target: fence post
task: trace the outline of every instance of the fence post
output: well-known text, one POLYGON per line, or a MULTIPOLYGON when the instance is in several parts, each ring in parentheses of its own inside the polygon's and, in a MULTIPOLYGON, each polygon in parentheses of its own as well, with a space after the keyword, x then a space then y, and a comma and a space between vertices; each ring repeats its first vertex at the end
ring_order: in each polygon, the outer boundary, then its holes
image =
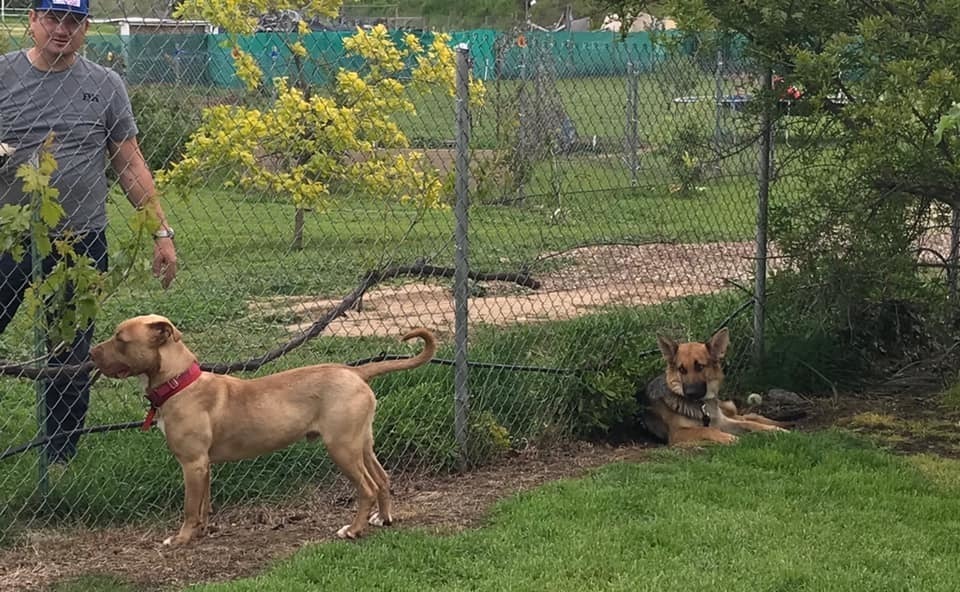
MULTIPOLYGON (((762 368, 764 355, 767 254, 768 204, 772 162, 773 126, 773 105, 763 104, 761 116, 761 129, 756 220, 755 271, 754 315, 753 323, 754 341, 753 361, 756 368, 762 368)), ((769 96, 772 88, 772 70, 767 66, 762 78, 763 95, 769 96)))
MULTIPOLYGON (((39 286, 43 275, 43 262, 35 235, 35 229, 41 227, 40 216, 40 204, 35 200, 31 212, 33 233, 31 232, 30 248, 31 264, 31 277, 32 285, 39 286)), ((47 409, 45 391, 46 383, 43 379, 38 377, 35 381, 36 405, 36 413, 38 428, 38 437, 42 439, 46 438, 47 409)), ((44 312, 43 307, 39 307, 33 320, 34 326, 34 359, 39 360, 44 360, 47 354, 46 347, 46 336, 43 329, 44 323, 44 312)), ((45 503, 49 492, 47 447, 49 445, 40 448, 38 458, 38 491, 41 503, 45 503)), ((30 158, 31 167, 38 168, 40 161, 39 149, 30 158)))
MULTIPOLYGON (((528 54, 529 40, 524 37, 524 45, 520 47, 520 53, 518 93, 518 117, 517 144, 521 152, 518 156, 522 158, 530 157, 525 153, 529 146, 529 130, 527 129, 530 124, 527 120, 529 112, 528 87, 529 74, 528 63, 528 54)), ((516 192, 516 203, 523 205, 525 198, 526 171, 523 171, 517 183, 516 192)))
POLYGON ((303 241, 305 221, 304 210, 303 208, 298 207, 295 209, 294 228, 294 236, 292 244, 292 249, 298 251, 302 250, 303 246, 303 241))
POLYGON ((724 138, 724 125, 723 121, 724 117, 723 93, 724 54, 723 45, 721 44, 717 47, 715 70, 715 120, 714 141, 717 146, 721 146, 724 138))
POLYGON ((952 208, 951 228, 947 271, 949 298, 952 303, 958 303, 958 275, 960 275, 960 244, 960 207, 953 205, 952 208))
POLYGON ((466 470, 468 458, 467 443, 469 408, 468 360, 467 351, 468 329, 468 302, 469 244, 468 221, 469 195, 469 152, 470 132, 469 91, 470 58, 468 44, 462 43, 456 47, 456 124, 455 209, 455 267, 454 288, 455 320, 454 393, 455 435, 459 450, 460 470, 466 470))
POLYGON ((638 69, 632 61, 627 62, 627 127, 626 131, 627 139, 628 160, 631 176, 631 186, 635 188, 638 184, 639 157, 638 152, 638 110, 639 80, 638 69))

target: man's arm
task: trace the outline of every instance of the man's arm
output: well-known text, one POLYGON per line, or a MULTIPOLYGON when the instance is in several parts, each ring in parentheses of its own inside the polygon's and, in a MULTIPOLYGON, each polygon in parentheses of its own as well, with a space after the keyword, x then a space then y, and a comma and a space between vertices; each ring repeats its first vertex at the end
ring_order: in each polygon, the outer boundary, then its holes
MULTIPOLYGON (((149 207, 153 208, 163 230, 171 229, 159 201, 155 197, 156 191, 153 177, 140 150, 137 138, 134 136, 120 142, 112 143, 110 153, 111 166, 118 175, 120 185, 129 200, 136 208, 149 207)), ((165 289, 171 284, 176 274, 177 262, 174 244, 172 238, 155 238, 153 269, 155 275, 161 279, 161 284, 165 289)))

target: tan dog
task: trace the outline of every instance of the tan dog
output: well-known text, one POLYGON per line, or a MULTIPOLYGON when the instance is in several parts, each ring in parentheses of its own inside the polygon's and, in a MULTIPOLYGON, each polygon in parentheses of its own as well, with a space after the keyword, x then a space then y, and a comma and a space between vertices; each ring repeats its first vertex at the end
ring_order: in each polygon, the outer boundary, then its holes
POLYGON ((141 376, 169 448, 182 466, 185 485, 185 516, 178 534, 165 540, 164 544, 181 545, 204 533, 210 510, 210 464, 256 457, 285 447, 302 439, 322 439, 331 457, 358 490, 358 507, 353 522, 336 531, 341 538, 357 538, 368 524, 388 525, 392 522, 389 478, 375 456, 372 426, 377 401, 367 382, 377 375, 418 367, 430 361, 437 349, 433 333, 420 327, 403 336, 404 341, 418 336, 426 343, 422 352, 411 359, 372 362, 355 368, 339 364, 314 365, 248 380, 200 371, 193 353, 182 343, 181 334, 166 317, 150 315, 132 318, 119 324, 113 336, 91 349, 92 360, 104 375, 116 378, 141 376))
POLYGON ((658 336, 658 345, 667 364, 666 372, 650 382, 641 401, 644 425, 653 435, 671 445, 693 445, 706 441, 729 444, 736 441, 736 435, 752 431, 785 431, 785 425, 757 414, 740 415, 733 401, 720 401, 717 396, 724 377, 722 365, 729 343, 728 331, 724 327, 705 343, 678 343, 670 338, 658 336))

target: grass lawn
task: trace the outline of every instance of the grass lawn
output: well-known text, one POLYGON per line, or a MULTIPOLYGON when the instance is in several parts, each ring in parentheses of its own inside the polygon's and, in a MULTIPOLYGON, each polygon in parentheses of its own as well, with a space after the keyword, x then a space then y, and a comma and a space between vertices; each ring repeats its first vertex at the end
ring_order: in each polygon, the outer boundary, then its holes
MULTIPOLYGON (((756 591, 888 591, 893 590, 954 591, 960 574, 955 552, 960 542, 960 462, 927 456, 901 457, 880 450, 862 440, 837 432, 745 437, 737 446, 712 448, 702 454, 656 450, 650 463, 610 465, 583 479, 557 482, 501 502, 483 527, 446 536, 401 527, 381 532, 359 542, 311 545, 257 578, 189 588, 195 592, 286 592, 316 590, 522 590, 687 591, 691 590, 756 591)), ((62 584, 57 592, 118 592, 135 589, 114 580, 94 577, 62 584)))
MULTIPOLYGON (((691 119, 711 133, 718 122, 725 131, 743 132, 756 125, 744 115, 735 115, 728 110, 717 111, 712 101, 675 105, 672 100, 678 96, 695 95, 711 97, 716 93, 716 80, 708 74, 698 71, 691 72, 691 66, 679 61, 667 61, 659 69, 638 76, 636 80, 637 106, 637 131, 640 143, 662 143, 672 136, 680 121, 691 119)), ((573 123, 580 140, 589 141, 595 136, 601 141, 622 140, 628 128, 628 87, 632 82, 626 77, 608 76, 559 79, 552 82, 557 97, 573 123)), ((477 148, 491 148, 499 145, 512 134, 517 121, 518 97, 522 87, 534 88, 535 81, 503 80, 484 80, 486 92, 484 105, 480 111, 473 114, 472 143, 477 148)), ((453 142, 456 137, 454 99, 439 91, 411 94, 417 109, 416 114, 396 116, 402 128, 411 138, 453 142)), ((724 93, 734 93, 728 83, 724 82, 724 93)))

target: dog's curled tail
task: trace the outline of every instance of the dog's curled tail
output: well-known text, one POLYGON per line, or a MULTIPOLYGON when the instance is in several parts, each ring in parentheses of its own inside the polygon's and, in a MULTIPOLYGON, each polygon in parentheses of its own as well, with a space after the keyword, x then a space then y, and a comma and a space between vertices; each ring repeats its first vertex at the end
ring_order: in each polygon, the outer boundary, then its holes
POLYGON ((404 335, 402 340, 407 341, 419 336, 424 342, 424 348, 419 354, 411 358, 373 362, 359 366, 354 369, 366 382, 377 376, 391 372, 416 368, 429 362, 433 357, 436 351, 436 340, 432 332, 425 328, 417 328, 404 335))

